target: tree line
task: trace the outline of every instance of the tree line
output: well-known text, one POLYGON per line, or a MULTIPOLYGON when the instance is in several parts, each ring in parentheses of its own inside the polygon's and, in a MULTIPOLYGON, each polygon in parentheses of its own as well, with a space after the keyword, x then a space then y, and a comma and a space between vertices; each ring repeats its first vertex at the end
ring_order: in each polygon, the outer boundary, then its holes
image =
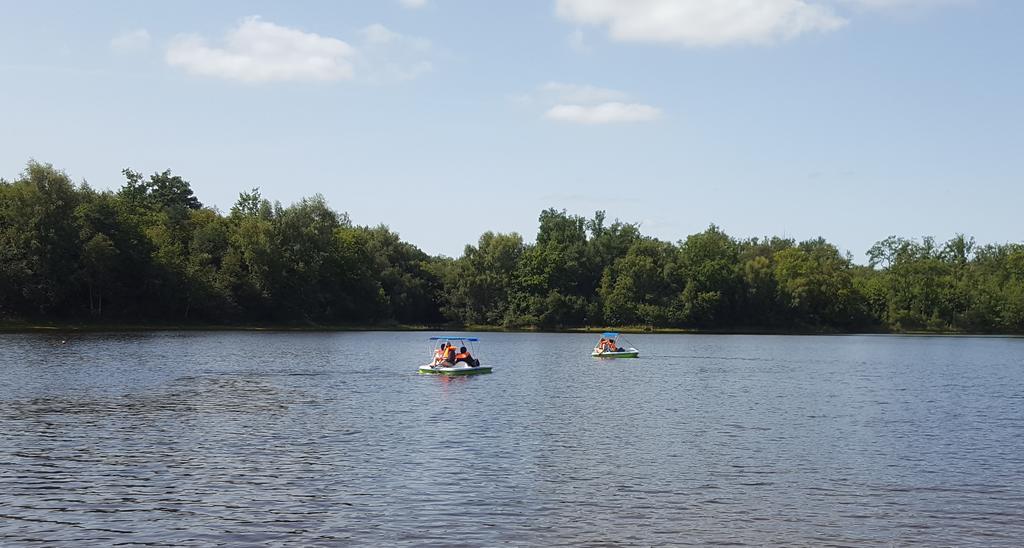
POLYGON ((385 227, 357 226, 317 195, 287 206, 264 198, 257 188, 243 193, 227 213, 202 205, 185 179, 168 171, 145 176, 126 168, 119 191, 98 191, 84 183, 75 185, 63 171, 32 161, 15 181, 0 180, 0 320, 91 321, 99 323, 298 324, 326 325, 447 324, 553 328, 583 326, 636 326, 723 329, 802 329, 848 331, 944 330, 1024 333, 1024 244, 980 244, 961 234, 942 244, 930 239, 885 238, 868 250, 869 263, 861 266, 822 238, 800 242, 780 237, 735 239, 714 226, 673 243, 642 235, 638 225, 609 219, 601 211, 588 218, 553 209, 541 211, 536 241, 527 243, 520 235, 486 232, 458 258, 430 256, 385 227))

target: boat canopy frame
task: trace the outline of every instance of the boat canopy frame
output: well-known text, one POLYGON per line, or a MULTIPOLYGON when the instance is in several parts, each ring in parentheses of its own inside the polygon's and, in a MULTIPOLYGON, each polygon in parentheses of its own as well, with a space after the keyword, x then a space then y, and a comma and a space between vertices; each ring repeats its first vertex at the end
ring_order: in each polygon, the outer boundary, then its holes
POLYGON ((479 360, 475 343, 480 341, 478 337, 466 336, 455 336, 445 335, 443 336, 435 336, 429 337, 429 341, 431 341, 431 352, 435 352, 441 343, 447 342, 448 343, 457 342, 462 343, 457 346, 468 346, 468 349, 471 355, 474 359, 479 360))
POLYGON ((627 339, 617 332, 604 332, 600 335, 602 339, 609 339, 618 340, 623 342, 629 347, 624 347, 620 346, 620 348, 626 349, 627 348, 636 349, 632 342, 627 339))

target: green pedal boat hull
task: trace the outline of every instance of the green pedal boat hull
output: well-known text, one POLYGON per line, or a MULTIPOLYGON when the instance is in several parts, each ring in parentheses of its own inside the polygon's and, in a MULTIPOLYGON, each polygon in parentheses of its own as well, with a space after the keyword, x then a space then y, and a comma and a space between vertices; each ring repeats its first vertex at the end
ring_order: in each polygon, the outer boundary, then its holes
POLYGON ((606 359, 615 359, 634 358, 638 358, 639 354, 639 351, 632 350, 634 351, 614 352, 604 352, 600 353, 596 352, 592 353, 592 357, 606 359))
POLYGON ((484 366, 474 367, 440 367, 434 368, 426 365, 419 367, 418 372, 422 374, 446 375, 450 376, 469 375, 491 373, 492 368, 484 366))

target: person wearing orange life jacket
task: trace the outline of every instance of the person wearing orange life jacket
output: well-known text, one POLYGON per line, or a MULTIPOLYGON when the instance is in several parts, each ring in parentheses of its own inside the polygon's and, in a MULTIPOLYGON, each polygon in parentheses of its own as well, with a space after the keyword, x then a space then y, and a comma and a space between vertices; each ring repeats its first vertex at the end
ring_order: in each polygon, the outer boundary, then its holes
POLYGON ((479 365, 478 361, 474 359, 465 346, 464 346, 459 349, 459 353, 455 355, 454 361, 456 363, 461 361, 466 363, 471 367, 475 367, 479 365))
POLYGON ((608 339, 602 338, 598 346, 599 352, 615 352, 620 350, 615 343, 615 339, 608 339))
POLYGON ((447 362, 451 365, 455 365, 457 352, 453 345, 448 344, 444 350, 443 357, 443 361, 447 362))
POLYGON ((433 364, 435 365, 439 364, 443 361, 445 357, 446 349, 449 346, 447 342, 443 342, 434 352, 433 364))

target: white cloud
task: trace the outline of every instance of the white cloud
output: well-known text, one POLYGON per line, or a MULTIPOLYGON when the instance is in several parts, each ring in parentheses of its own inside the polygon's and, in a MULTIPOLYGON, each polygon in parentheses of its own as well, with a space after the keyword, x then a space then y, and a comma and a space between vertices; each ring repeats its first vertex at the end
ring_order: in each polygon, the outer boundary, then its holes
POLYGON ((560 104, 552 107, 545 113, 545 117, 551 120, 591 125, 617 123, 645 122, 659 119, 661 115, 660 109, 649 105, 632 103, 606 102, 594 105, 560 104))
POLYGON ((417 9, 423 7, 427 4, 427 0, 400 0, 401 5, 407 8, 413 9, 417 9))
POLYGON ((166 63, 195 75, 215 77, 249 83, 286 82, 322 82, 359 79, 368 82, 385 82, 409 80, 431 70, 433 65, 426 58, 431 48, 430 41, 400 34, 378 24, 371 25, 359 31, 359 44, 354 46, 342 40, 275 24, 254 16, 243 19, 237 26, 226 33, 222 44, 212 45, 203 37, 195 35, 180 35, 173 39, 166 52, 166 63))
POLYGON ((551 81, 539 86, 534 93, 513 95, 509 96, 510 101, 526 106, 546 106, 544 117, 550 120, 591 125, 630 122, 646 122, 659 119, 662 114, 660 108, 630 101, 628 94, 622 91, 589 85, 582 85, 551 81))
POLYGON ((765 44, 792 38, 811 32, 828 32, 842 27, 847 22, 827 6, 802 0, 556 0, 556 12, 559 17, 577 24, 607 27, 612 40, 624 41, 670 43, 699 47, 709 47, 736 44, 765 44))
POLYGON ((238 26, 227 33, 222 47, 209 46, 203 37, 192 35, 180 35, 173 40, 166 52, 166 60, 169 64, 183 69, 191 74, 216 77, 250 83, 290 81, 334 81, 352 78, 355 50, 344 41, 274 24, 254 16, 243 19, 238 26))
POLYGON ((143 51, 149 48, 151 40, 150 36, 147 30, 143 29, 138 29, 120 33, 110 40, 109 46, 114 50, 121 52, 132 52, 143 51))

